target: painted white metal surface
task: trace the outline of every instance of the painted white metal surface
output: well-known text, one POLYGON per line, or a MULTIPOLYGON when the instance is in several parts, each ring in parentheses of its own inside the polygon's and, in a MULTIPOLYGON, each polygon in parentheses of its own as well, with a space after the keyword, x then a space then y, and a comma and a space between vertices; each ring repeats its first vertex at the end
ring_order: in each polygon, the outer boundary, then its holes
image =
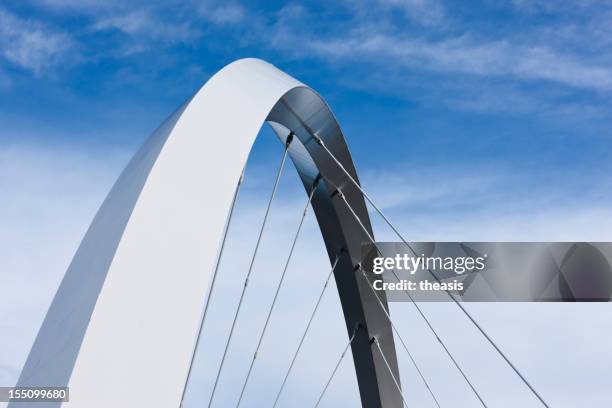
POLYGON ((98 299, 70 381, 71 407, 102 407, 117 406, 166 407, 175 406, 180 399, 193 348, 194 337, 184 334, 197 332, 204 297, 216 259, 219 243, 236 184, 226 182, 231 179, 237 182, 259 130, 273 106, 286 92, 300 83, 268 64, 257 60, 241 60, 220 71, 195 95, 177 122, 150 173, 128 223, 98 299), (99 393, 100 385, 113 392, 99 393), (172 352, 159 353, 163 349, 168 349, 170 344, 172 352), (145 389, 153 392, 133 392, 145 389))
POLYGON ((66 369, 56 374, 47 368, 56 364, 53 360, 77 358, 69 381, 70 401, 67 405, 73 408, 120 407, 170 407, 178 405, 187 373, 205 295, 214 266, 220 239, 236 185, 257 134, 274 104, 288 91, 302 84, 266 62, 254 59, 244 59, 232 63, 212 77, 189 102, 162 144, 149 143, 125 172, 101 209, 97 217, 62 284, 71 294, 58 293, 37 340, 20 379, 20 384, 47 385, 65 381, 66 369), (112 239, 121 239, 107 271, 79 262, 80 258, 95 262, 100 247, 108 244, 109 229, 122 229, 107 218, 131 205, 133 209, 122 235, 115 232, 112 239), (72 314, 89 314, 87 308, 81 308, 72 294, 90 291, 90 279, 83 277, 94 271, 103 282, 88 325, 71 328, 72 314), (146 179, 137 200, 127 196, 135 185, 146 179), (152 167, 140 165, 137 161, 157 155, 152 167), (80 336, 72 334, 86 329, 79 349, 80 336), (66 348, 77 355, 72 356, 63 353, 66 348), (52 338, 43 331, 55 334, 61 338, 52 338))

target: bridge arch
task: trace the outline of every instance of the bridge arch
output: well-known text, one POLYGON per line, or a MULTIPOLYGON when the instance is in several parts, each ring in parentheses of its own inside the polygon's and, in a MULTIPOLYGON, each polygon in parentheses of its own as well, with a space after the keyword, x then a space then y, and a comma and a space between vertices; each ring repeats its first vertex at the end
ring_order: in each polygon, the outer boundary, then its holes
POLYGON ((388 360, 395 378, 399 378, 392 328, 367 284, 355 272, 361 253, 361 244, 373 233, 362 194, 317 142, 321 140, 356 181, 357 175, 341 129, 328 106, 316 92, 266 62, 255 59, 243 59, 230 64, 213 76, 191 99, 165 121, 130 161, 103 203, 66 272, 29 355, 18 382, 20 386, 70 386, 70 407, 144 406, 165 408, 179 405, 193 352, 202 307, 206 300, 226 222, 236 187, 260 127, 267 121, 284 143, 293 138, 287 150, 309 195, 316 180, 321 179, 311 202, 332 264, 341 252, 334 274, 349 335, 359 326, 351 346, 363 407, 402 407, 402 399, 383 358, 372 350, 371 339, 376 338, 388 360), (362 227, 336 193, 339 188, 363 225, 362 227))

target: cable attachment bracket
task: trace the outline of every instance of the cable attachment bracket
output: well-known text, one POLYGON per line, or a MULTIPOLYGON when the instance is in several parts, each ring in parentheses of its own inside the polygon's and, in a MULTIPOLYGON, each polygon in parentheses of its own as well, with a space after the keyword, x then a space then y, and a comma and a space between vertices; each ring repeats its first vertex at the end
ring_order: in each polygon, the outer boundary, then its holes
POLYGON ((323 176, 320 174, 322 173, 318 173, 314 180, 312 184, 312 189, 314 190, 318 187, 320 183, 323 179, 323 176))
POLYGON ((360 330, 364 327, 362 323, 361 322, 357 322, 359 323, 356 323, 353 331, 352 337, 354 337, 357 333, 360 330))
POLYGON ((335 198, 333 197, 337 196, 344 201, 346 201, 345 197, 340 188, 336 188, 336 189, 330 196, 330 198, 335 198))
POLYGON ((295 134, 296 133, 290 132, 287 137, 287 138, 285 142, 285 148, 288 149, 290 145, 294 138, 295 134))

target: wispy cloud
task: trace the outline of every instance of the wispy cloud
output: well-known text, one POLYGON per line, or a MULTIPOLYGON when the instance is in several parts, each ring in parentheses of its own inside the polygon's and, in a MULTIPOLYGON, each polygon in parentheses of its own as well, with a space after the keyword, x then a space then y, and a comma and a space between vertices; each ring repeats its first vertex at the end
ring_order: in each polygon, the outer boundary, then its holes
MULTIPOLYGON (((435 29, 446 20, 448 12, 439 0, 378 0, 358 2, 335 16, 331 25, 321 21, 308 5, 287 4, 274 12, 261 15, 240 2, 194 1, 179 5, 175 4, 170 12, 156 5, 127 5, 116 2, 102 3, 96 0, 77 2, 70 0, 45 0, 46 6, 61 9, 88 11, 95 22, 90 26, 97 32, 120 32, 128 38, 120 48, 137 51, 160 45, 194 44, 207 30, 241 26, 241 31, 227 34, 235 41, 273 49, 298 58, 318 56, 325 61, 370 63, 397 76, 405 71, 492 78, 514 81, 542 81, 589 91, 608 92, 612 90, 612 57, 604 53, 582 53, 582 48, 607 41, 607 24, 611 19, 595 16, 585 25, 574 24, 566 18, 561 25, 539 23, 515 32, 507 31, 474 32, 472 26, 460 23, 450 32, 440 32, 435 29), (413 31, 413 25, 433 26, 430 31, 413 31), (552 33, 559 33, 557 40, 551 41, 552 33), (399 14, 410 21, 393 18, 399 14)), ((49 55, 56 55, 70 47, 70 39, 24 22, 3 11, 3 36, 22 44, 6 54, 15 63, 39 71, 49 55)), ((517 8, 544 8, 539 1, 516 0, 517 8)), ((605 16, 607 8, 598 13, 605 16)))
POLYGON ((577 0, 570 2, 554 2, 543 0, 512 0, 511 3, 517 9, 524 12, 533 13, 543 12, 548 13, 564 11, 574 12, 581 11, 594 7, 609 6, 612 4, 609 0, 577 0))
POLYGON ((62 10, 72 9, 73 10, 87 10, 107 8, 110 6, 121 4, 122 2, 118 0, 38 0, 37 3, 45 7, 62 10))
MULTIPOLYGON (((389 166, 386 170, 370 170, 362 173, 363 186, 400 230, 405 232, 407 239, 415 241, 609 241, 612 237, 612 211, 607 204, 612 197, 612 184, 605 178, 606 170, 598 175, 585 175, 556 168, 548 170, 517 166, 506 168, 497 163, 483 164, 469 166, 434 166, 414 162, 414 167, 419 168, 419 172, 411 172, 402 167, 389 166)), ((380 240, 398 240, 376 214, 372 213, 380 240)))
POLYGON ((101 18, 92 26, 92 29, 98 31, 116 31, 125 34, 135 43, 131 45, 131 49, 136 45, 142 47, 146 44, 153 46, 157 46, 161 43, 166 44, 172 44, 188 42, 196 39, 201 35, 201 31, 192 25, 190 21, 173 21, 165 19, 161 16, 151 9, 137 9, 129 12, 114 14, 109 17, 101 18))
POLYGON ((524 80, 547 80, 570 86, 600 91, 612 91, 612 69, 607 66, 591 64, 578 58, 574 55, 561 53, 543 45, 531 45, 516 44, 506 40, 493 41, 487 40, 479 41, 467 35, 436 41, 429 41, 402 35, 393 35, 381 33, 372 33, 354 32, 349 35, 331 40, 313 38, 306 44, 311 51, 327 58, 378 61, 382 59, 392 61, 396 65, 413 69, 491 77, 508 77, 524 80))
POLYGON ((422 1, 408 2, 375 3, 367 1, 357 2, 332 24, 321 23, 316 13, 306 6, 292 4, 284 6, 255 38, 262 40, 262 46, 271 48, 295 60, 316 58, 343 73, 337 81, 348 87, 406 98, 413 102, 444 104, 451 109, 485 113, 530 115, 572 123, 588 123, 594 118, 606 117, 610 109, 605 100, 612 90, 612 55, 609 51, 609 30, 612 14, 606 5, 577 18, 568 10, 560 10, 556 19, 528 19, 515 28, 494 27, 481 21, 467 22, 452 16, 452 9, 446 10, 447 3, 422 1), (418 16, 417 9, 436 10, 437 22, 429 27, 420 27, 418 22, 397 18, 398 13, 407 16, 401 7, 409 7, 413 17, 418 16))
POLYGON ((219 4, 214 2, 206 1, 200 5, 199 10, 201 16, 208 21, 220 26, 233 25, 243 22, 250 14, 248 10, 241 4, 237 2, 230 2, 219 4))
POLYGON ((0 383, 4 386, 14 384, 56 289, 88 225, 127 158, 125 151, 105 152, 109 154, 65 147, 61 148, 25 143, 16 144, 4 143, 0 149, 0 189, 2 196, 0 203, 0 267, 2 279, 0 290, 0 313, 3 336, 0 340, 0 383), (74 207, 66 212, 66 205, 74 207), (19 319, 29 322, 25 326, 19 319))
POLYGON ((1 56, 11 64, 31 72, 38 76, 42 75, 45 71, 60 64, 67 65, 72 62, 76 45, 69 34, 50 28, 38 21, 23 19, 0 6, 0 48, 1 56))
MULTIPOLYGON (((0 315, 4 334, 0 351, 0 384, 8 386, 14 384, 57 286, 89 222, 127 158, 125 150, 115 155, 76 149, 16 145, 0 149, 0 186, 8 199, 0 202, 0 247, 10 249, 0 256, 3 283, 0 287, 0 315)), ((612 356, 609 345, 600 341, 612 334, 612 325, 600 323, 606 305, 517 304, 510 307, 503 304, 469 305, 470 311, 554 407, 575 407, 588 395, 593 406, 603 406, 610 397, 606 374, 612 356), (571 358, 558 358, 572 345, 571 358)), ((248 402, 260 407, 270 403, 274 397, 330 267, 314 216, 309 213, 260 353, 246 398, 248 402)), ((250 186, 260 194, 240 197, 228 240, 224 259, 204 331, 205 347, 200 347, 187 397, 188 406, 198 406, 207 401, 217 367, 258 232, 253 226, 260 224, 268 197, 261 189, 250 186)), ((227 362, 225 374, 220 382, 218 400, 228 405, 236 402, 235 382, 243 379, 256 345, 253 333, 260 333, 282 268, 290 244, 305 196, 302 190, 298 196, 277 196, 252 277, 227 362)), ((409 239, 524 239, 530 231, 546 230, 534 239, 556 237, 559 231, 586 233, 605 229, 600 216, 612 220, 609 211, 572 214, 549 207, 546 214, 521 214, 502 219, 436 214, 435 218, 396 208, 390 216, 409 239)), ((422 307, 443 339, 453 339, 454 356, 463 361, 492 404, 522 406, 535 404, 530 395, 493 352, 483 352, 483 341, 451 304, 429 304, 422 307), (469 358, 479 352, 480 359, 469 358)), ((335 286, 332 279, 282 398, 293 403, 292 407, 312 406, 346 343, 347 335, 335 286)), ((391 304, 395 324, 404 336, 410 335, 414 356, 438 393, 442 404, 468 406, 474 403, 473 397, 410 304, 391 304)), ((359 404, 353 364, 348 354, 324 399, 330 406, 359 404)), ((403 384, 421 384, 404 352, 398 352, 403 384)), ((417 386, 409 396, 416 405, 426 406, 432 402, 425 389, 417 386)), ((386 201, 374 179, 365 175, 376 202, 386 201)), ((453 189, 443 185, 433 199, 454 197, 442 191, 453 189)), ((479 189, 472 185, 466 194, 476 194, 479 189)), ((469 182, 456 186, 456 190, 473 183, 469 182)), ((253 174, 244 180, 253 183, 253 174)))
POLYGON ((399 10, 405 17, 414 22, 425 25, 433 25, 441 23, 445 18, 445 11, 443 6, 438 0, 378 0, 378 5, 392 10, 399 10))

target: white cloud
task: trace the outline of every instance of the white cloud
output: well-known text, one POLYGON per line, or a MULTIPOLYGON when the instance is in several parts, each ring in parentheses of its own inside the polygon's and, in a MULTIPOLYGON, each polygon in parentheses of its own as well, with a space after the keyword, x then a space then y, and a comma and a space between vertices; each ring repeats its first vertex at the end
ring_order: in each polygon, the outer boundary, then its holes
POLYGON ((116 0, 39 0, 38 3, 50 8, 65 9, 89 9, 96 8, 94 9, 104 8, 109 6, 119 4, 123 2, 116 0))
POLYGON ((239 3, 228 3, 219 5, 215 5, 208 3, 204 3, 200 9, 202 15, 209 20, 218 25, 228 25, 242 23, 247 17, 248 11, 239 3))
POLYGON ((127 35, 144 47, 144 43, 154 46, 160 42, 168 44, 172 44, 184 42, 192 40, 200 36, 201 32, 188 21, 171 21, 157 15, 153 9, 137 9, 124 13, 118 13, 105 18, 101 18, 93 25, 92 29, 97 31, 108 30, 115 30, 127 35))
POLYGON ((398 20, 396 14, 402 2, 398 0, 393 6, 377 6, 371 1, 352 3, 347 13, 332 24, 321 21, 318 15, 308 8, 292 4, 284 7, 276 14, 273 25, 269 25, 253 38, 266 39, 263 44, 295 60, 317 58, 337 73, 336 84, 365 92, 389 95, 434 108, 443 105, 454 110, 511 115, 531 116, 543 121, 578 126, 584 131, 588 126, 592 130, 608 117, 609 110, 605 98, 612 90, 612 56, 609 52, 609 30, 611 15, 607 7, 600 8, 585 23, 570 12, 558 16, 564 23, 553 20, 522 22, 511 29, 492 27, 477 20, 473 25, 451 15, 435 26, 419 27, 412 21, 398 20))
MULTIPOLYGON (((367 170, 361 174, 362 185, 375 199, 375 204, 385 212, 409 241, 535 241, 554 242, 559 241, 606 242, 612 240, 612 211, 607 204, 612 196, 612 185, 607 177, 607 169, 585 175, 580 172, 542 166, 531 167, 525 163, 516 163, 509 168, 495 162, 489 163, 481 162, 466 166, 447 165, 437 166, 413 159, 411 166, 419 171, 391 164, 384 170, 367 170)), ((371 210, 371 217, 375 224, 378 240, 398 241, 398 238, 375 212, 371 210)))
MULTIPOLYGON (((0 385, 11 385, 15 380, 57 286, 91 218, 127 159, 128 152, 119 151, 109 155, 99 151, 19 145, 0 148, 0 190, 4 193, 0 205, 0 269, 3 273, 0 289, 0 318, 3 335, 0 350, 0 385)), ((473 305, 469 309, 553 407, 574 407, 588 398, 589 406, 603 406, 610 397, 606 370, 612 362, 608 339, 612 334, 612 323, 602 323, 601 315, 608 305, 508 304, 473 305)), ((254 371, 245 403, 264 407, 273 398, 329 267, 315 220, 310 213, 292 263, 287 280, 254 371)), ((295 186, 295 175, 290 171, 283 179, 279 196, 257 262, 244 310, 220 385, 218 402, 236 403, 235 385, 242 380, 284 261, 306 195, 295 186)), ((268 193, 257 174, 246 177, 244 201, 240 201, 227 249, 218 286, 219 290, 205 334, 206 347, 200 348, 186 406, 198 406, 207 401, 219 355, 252 252, 268 193)), ((538 406, 523 386, 450 304, 426 304, 424 309, 491 405, 538 406)), ((312 406, 346 341, 346 333, 335 288, 332 283, 286 390, 283 401, 292 401, 292 407, 312 406)), ((392 312, 411 350, 424 369, 444 405, 471 406, 474 398, 409 304, 393 304, 392 312)), ((436 229, 459 239, 488 237, 490 219, 454 217, 450 212, 427 227, 430 233, 436 229)), ((349 353, 324 399, 325 406, 356 405, 358 401, 353 365, 349 353)), ((400 350, 402 381, 413 406, 429 406, 431 402, 404 353, 400 350)), ((400 210, 397 204, 393 209, 393 219, 410 238, 422 236, 421 227, 437 217, 400 210)), ((551 208, 546 219, 537 221, 550 232, 568 227, 568 214, 551 208)), ((377 203, 386 199, 379 191, 394 180, 363 174, 377 203)), ((522 219, 504 237, 532 238, 527 230, 519 230, 534 218, 532 213, 515 214, 522 219)), ((595 224, 577 222, 570 231, 590 232, 595 224)), ((442 186, 430 199, 450 197, 442 186)), ((478 189, 469 187, 466 195, 478 193, 478 189)))
POLYGON ((383 7, 393 9, 397 9, 403 12, 406 17, 415 22, 425 25, 432 25, 441 23, 445 18, 445 13, 443 5, 439 2, 435 0, 378 0, 378 3, 383 7))
POLYGON ((547 80, 574 87, 585 88, 597 91, 612 91, 612 69, 606 66, 581 61, 574 55, 560 53, 545 46, 516 44, 506 40, 494 41, 478 41, 468 36, 463 36, 436 41, 431 41, 413 38, 408 36, 379 33, 370 33, 361 31, 329 41, 313 38, 306 42, 309 50, 327 58, 376 61, 387 60, 392 61, 396 66, 447 73, 456 73, 490 77, 508 77, 524 80, 547 80))
POLYGON ((101 202, 127 158, 124 152, 101 152, 35 145, 4 143, 0 149, 0 189, 2 196, 0 203, 0 268, 2 279, 0 286, 0 325, 2 333, 0 352, 0 384, 7 387, 15 382, 57 287, 84 233, 101 202))
POLYGON ((541 12, 545 13, 562 12, 568 12, 573 13, 580 12, 586 9, 592 8, 594 6, 599 8, 603 6, 610 6, 612 3, 608 0, 575 0, 571 2, 552 2, 544 0, 512 0, 512 4, 517 10, 528 13, 534 13, 541 12))
POLYGON ((73 40, 68 34, 51 29, 40 22, 23 19, 0 7, 0 55, 12 64, 32 72, 36 75, 41 75, 50 68, 70 63, 73 57, 72 53, 75 49, 75 44, 73 40))

